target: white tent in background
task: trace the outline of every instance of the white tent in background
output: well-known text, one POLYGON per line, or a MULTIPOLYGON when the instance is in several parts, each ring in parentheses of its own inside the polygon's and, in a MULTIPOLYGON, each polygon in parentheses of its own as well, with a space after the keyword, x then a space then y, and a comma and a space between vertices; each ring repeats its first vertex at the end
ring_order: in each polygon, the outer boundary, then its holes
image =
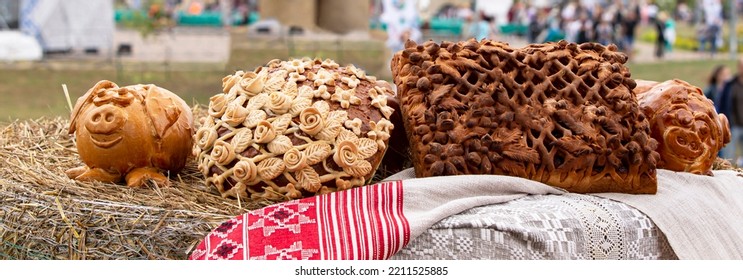
POLYGON ((73 50, 96 49, 100 51, 112 49, 115 28, 113 0, 22 0, 20 18, 20 28, 23 32, 36 38, 45 51, 62 51, 73 50))
POLYGON ((42 57, 42 51, 41 47, 33 37, 26 35, 14 30, 2 30, 0 33, 0 61, 27 61, 40 60, 42 57))

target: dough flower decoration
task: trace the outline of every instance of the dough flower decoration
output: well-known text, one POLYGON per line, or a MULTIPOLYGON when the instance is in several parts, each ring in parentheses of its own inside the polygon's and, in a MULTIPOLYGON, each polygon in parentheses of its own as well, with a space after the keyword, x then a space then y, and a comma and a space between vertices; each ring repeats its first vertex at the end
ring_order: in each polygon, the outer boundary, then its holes
POLYGON ((245 97, 241 96, 234 101, 229 103, 221 119, 229 125, 234 126, 240 124, 245 120, 249 113, 249 110, 242 106, 243 101, 244 103, 245 97))
POLYGON ((352 65, 346 68, 346 72, 347 71, 355 76, 360 79, 367 79, 367 75, 366 74, 363 70, 356 67, 352 65))
POLYGON ((211 155, 213 159, 217 164, 222 165, 227 165, 231 163, 235 159, 236 155, 234 151, 233 147, 226 142, 221 140, 217 140, 213 148, 211 151, 211 155))
POLYGON ((276 136, 276 133, 273 128, 271 124, 267 120, 259 122, 254 131, 254 142, 263 144, 271 142, 276 136))
POLYGON ((355 96, 355 89, 343 89, 336 87, 335 93, 331 97, 331 101, 335 101, 340 103, 342 108, 347 109, 352 105, 357 105, 361 104, 361 99, 355 96))
POLYGON ((226 94, 222 93, 210 97, 210 100, 208 108, 208 114, 213 117, 218 118, 222 116, 226 110, 227 104, 226 94))
POLYGON ((323 84, 318 87, 317 90, 313 91, 313 94, 315 98, 321 98, 326 100, 331 98, 331 94, 328 90, 327 86, 323 84))
POLYGON ((317 108, 313 107, 309 107, 304 109, 300 115, 300 123, 299 128, 306 133, 313 136, 319 133, 324 127, 324 123, 323 118, 317 108))
POLYGON ((387 95, 377 93, 383 90, 376 88, 369 90, 369 94, 372 98, 371 105, 379 109, 388 120, 394 112, 394 109, 387 105, 387 95))
POLYGON ((255 96, 256 95, 263 91, 263 88, 266 81, 267 76, 265 72, 261 72, 257 74, 253 72, 248 72, 243 75, 243 79, 239 83, 240 88, 239 91, 249 97, 255 96))
POLYGON ((378 122, 371 121, 369 124, 371 130, 368 134, 368 137, 373 140, 375 140, 380 150, 386 149, 386 142, 390 137, 390 133, 393 128, 394 130, 394 126, 389 120, 383 119, 378 122))
POLYGON ((274 92, 269 95, 269 99, 268 108, 271 111, 276 114, 283 114, 289 111, 292 105, 292 98, 285 94, 278 92, 274 92))
POLYGON ((336 69, 340 67, 340 65, 334 61, 330 59, 326 59, 322 61, 321 66, 321 67, 331 69, 336 69))
POLYGON ((355 140, 344 140, 337 143, 336 151, 333 157, 334 162, 339 166, 343 168, 343 171, 354 177, 362 177, 371 170, 371 164, 365 159, 377 151, 376 144, 372 141, 366 141, 362 142, 357 139, 355 140), (361 150, 358 144, 366 144, 361 150))
POLYGON ((297 83, 303 82, 307 80, 307 77, 297 72, 290 72, 289 75, 289 81, 291 81, 297 83))
POLYGON ((287 61, 282 63, 283 68, 290 72, 295 72, 299 74, 302 74, 306 71, 304 70, 312 67, 312 63, 308 62, 309 61, 297 60, 293 60, 291 61, 287 61))
POLYGON ((361 129, 363 122, 362 120, 358 118, 354 118, 353 120, 346 120, 344 123, 344 127, 345 127, 351 130, 354 134, 359 135, 361 134, 361 129))
POLYGON ((249 159, 244 159, 237 162, 233 168, 233 174, 236 179, 240 182, 245 184, 249 184, 255 181, 258 177, 257 167, 253 161, 249 159))
POLYGON ((314 83, 315 86, 327 85, 330 86, 335 86, 335 75, 327 70, 323 68, 320 68, 317 73, 313 75, 314 83))
POLYGON ((341 80, 344 83, 350 88, 354 89, 355 88, 359 85, 360 81, 356 76, 352 76, 348 77, 342 77, 341 80))
POLYGON ((296 171, 302 169, 307 166, 307 162, 304 153, 296 148, 291 148, 284 154, 283 159, 286 165, 287 171, 296 171))
POLYGON ((239 70, 234 74, 225 76, 222 80, 222 84, 223 88, 222 91, 223 93, 227 93, 241 80, 243 75, 245 74, 243 71, 239 70))
POLYGON ((218 137, 216 130, 212 127, 203 126, 195 133, 196 142, 196 146, 202 149, 205 149, 211 147, 217 139, 218 137))

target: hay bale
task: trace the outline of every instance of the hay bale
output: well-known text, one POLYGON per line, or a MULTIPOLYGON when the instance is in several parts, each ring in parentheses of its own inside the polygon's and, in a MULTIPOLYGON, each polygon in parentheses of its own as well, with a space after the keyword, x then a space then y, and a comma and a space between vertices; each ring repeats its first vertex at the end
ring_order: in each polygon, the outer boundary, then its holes
MULTIPOLYGON (((209 231, 231 217, 266 205, 262 203, 223 199, 216 189, 206 187, 193 159, 180 174, 171 177, 172 187, 159 187, 153 184, 140 188, 129 188, 125 186, 95 182, 77 182, 67 178, 64 171, 81 165, 72 136, 67 134, 69 119, 59 118, 18 121, 0 126, 0 187, 0 259, 184 259, 209 231)), ((195 119, 205 114, 204 108, 198 105, 194 110, 195 119)))

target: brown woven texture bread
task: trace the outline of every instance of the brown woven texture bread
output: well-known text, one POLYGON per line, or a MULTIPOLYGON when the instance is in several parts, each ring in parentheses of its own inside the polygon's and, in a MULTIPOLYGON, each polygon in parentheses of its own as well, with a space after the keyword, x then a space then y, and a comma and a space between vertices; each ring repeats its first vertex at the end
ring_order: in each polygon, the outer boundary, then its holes
POLYGON ((389 120, 395 111, 393 94, 392 88, 387 82, 380 80, 351 65, 343 67, 331 60, 311 60, 306 58, 287 61, 274 60, 250 72, 239 71, 223 78, 223 92, 210 98, 209 115, 202 121, 203 125, 197 132, 194 152, 198 161, 198 167, 205 176, 207 185, 215 186, 224 197, 240 197, 254 200, 285 201, 365 185, 373 176, 386 151, 393 125, 389 120))
POLYGON ((530 45, 520 49, 511 48, 508 44, 487 40, 480 41, 471 40, 464 42, 438 44, 430 41, 420 45, 408 40, 404 50, 395 54, 391 66, 400 101, 404 124, 409 138, 416 175, 420 177, 466 174, 494 174, 524 177, 579 193, 602 192, 617 192, 651 194, 656 192, 657 142, 649 136, 649 124, 639 109, 633 90, 635 84, 624 64, 628 56, 616 51, 616 47, 589 43, 579 45, 565 42, 530 45))
POLYGON ((712 166, 717 157, 718 153, 726 143, 730 142, 731 134, 728 121, 725 115, 717 113, 711 100, 704 96, 701 89, 681 80, 675 79, 660 83, 651 81, 635 80, 639 84, 648 85, 635 89, 640 107, 644 114, 650 122, 651 136, 659 142, 657 150, 661 156, 657 168, 700 174, 712 175, 712 166))

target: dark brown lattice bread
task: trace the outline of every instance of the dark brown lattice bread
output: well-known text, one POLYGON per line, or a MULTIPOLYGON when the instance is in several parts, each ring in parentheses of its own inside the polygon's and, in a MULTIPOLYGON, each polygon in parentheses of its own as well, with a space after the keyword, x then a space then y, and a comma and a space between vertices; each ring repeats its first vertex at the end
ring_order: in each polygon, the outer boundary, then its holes
POLYGON ((251 72, 239 71, 223 78, 223 91, 210 99, 208 115, 196 134, 194 153, 197 157, 199 170, 206 176, 207 184, 216 187, 223 196, 280 201, 299 198, 361 186, 371 179, 385 154, 394 125, 390 121, 397 105, 391 86, 387 82, 380 80, 351 65, 343 67, 330 60, 311 60, 306 58, 287 61, 275 60, 251 72))
POLYGON ((508 44, 487 40, 480 41, 470 40, 465 42, 437 44, 431 41, 420 45, 408 40, 404 50, 395 54, 391 64, 417 177, 466 174, 494 174, 524 177, 579 193, 600 192, 655 193, 657 184, 655 170, 659 155, 655 150, 658 142, 649 137, 649 124, 639 109, 633 90, 635 84, 624 64, 628 58, 613 46, 605 47, 599 44, 589 43, 579 45, 565 42, 530 45, 520 49, 511 48, 508 44))

